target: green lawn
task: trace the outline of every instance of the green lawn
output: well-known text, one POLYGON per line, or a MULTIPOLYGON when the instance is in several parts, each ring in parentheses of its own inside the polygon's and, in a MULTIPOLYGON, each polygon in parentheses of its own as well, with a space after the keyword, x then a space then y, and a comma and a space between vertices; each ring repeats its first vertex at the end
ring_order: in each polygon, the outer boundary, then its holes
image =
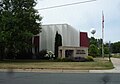
POLYGON ((120 58, 120 55, 113 55, 112 57, 116 58, 120 58))
POLYGON ((21 60, 13 60, 9 61, 11 60, 7 61, 9 60, 5 61, 0 61, 0 69, 11 69, 9 68, 16 69, 64 69, 71 70, 69 69, 76 70, 93 70, 102 69, 100 70, 107 69, 112 69, 113 67, 112 63, 105 59, 100 58, 96 58, 94 62, 43 62, 42 60, 42 62, 38 60, 34 61, 36 60, 23 60, 25 61, 21 60))

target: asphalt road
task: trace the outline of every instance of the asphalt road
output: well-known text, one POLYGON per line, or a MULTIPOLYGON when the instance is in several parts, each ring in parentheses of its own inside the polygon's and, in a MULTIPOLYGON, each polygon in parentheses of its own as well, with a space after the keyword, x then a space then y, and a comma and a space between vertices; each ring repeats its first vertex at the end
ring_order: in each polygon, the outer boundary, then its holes
POLYGON ((98 74, 94 73, 41 73, 37 72, 33 73, 29 72, 25 73, 27 72, 22 73, 24 72, 20 72, 10 73, 0 72, 0 84, 120 84, 120 74, 114 73, 115 74, 111 73, 96 73, 98 74))

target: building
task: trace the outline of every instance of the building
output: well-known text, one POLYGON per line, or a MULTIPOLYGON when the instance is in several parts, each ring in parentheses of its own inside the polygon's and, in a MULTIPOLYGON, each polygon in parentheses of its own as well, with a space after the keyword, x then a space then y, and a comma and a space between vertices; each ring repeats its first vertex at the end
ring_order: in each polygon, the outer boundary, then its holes
POLYGON ((59 55, 58 54, 59 58, 66 58, 79 57, 83 57, 88 56, 88 53, 89 41, 88 37, 87 32, 79 32, 79 38, 78 36, 79 42, 79 46, 75 47, 77 46, 60 46, 59 49, 58 53, 59 55))
MULTIPOLYGON (((85 32, 81 33, 79 32, 71 26, 67 24, 51 24, 47 25, 42 25, 42 32, 39 34, 35 36, 34 35, 33 42, 35 46, 33 49, 34 54, 35 53, 40 51, 41 50, 46 49, 50 51, 53 51, 54 53, 55 37, 57 30, 58 32, 62 37, 62 45, 59 50, 60 50, 59 53, 60 56, 58 57, 60 57, 64 55, 68 55, 63 53, 69 53, 65 51, 69 51, 68 49, 72 48, 70 49, 72 50, 73 48, 73 51, 71 52, 75 53, 76 51, 75 51, 77 47, 77 53, 78 52, 82 52, 81 49, 84 49, 82 50, 86 49, 85 52, 87 53, 84 53, 87 57, 88 53, 88 40, 87 33, 85 32)), ((76 54, 72 54, 70 55, 77 56, 76 54)), ((63 58, 65 57, 61 57, 63 58)))

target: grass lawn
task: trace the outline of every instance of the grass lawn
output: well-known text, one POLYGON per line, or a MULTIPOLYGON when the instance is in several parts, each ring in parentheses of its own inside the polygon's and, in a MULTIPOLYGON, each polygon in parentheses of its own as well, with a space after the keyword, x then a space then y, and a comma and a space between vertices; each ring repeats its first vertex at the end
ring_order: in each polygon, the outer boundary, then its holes
POLYGON ((120 58, 120 55, 113 55, 112 57, 116 58, 120 58))
POLYGON ((76 70, 96 70, 100 69, 101 70, 108 69, 112 69, 113 67, 112 63, 108 61, 108 60, 104 58, 105 59, 101 58, 95 58, 95 61, 93 62, 42 62, 38 60, 33 60, 35 61, 31 60, 13 60, 9 61, 11 60, 7 61, 9 60, 4 61, 0 61, 0 69, 11 69, 9 68, 16 69, 64 69, 71 70, 69 69, 76 70))

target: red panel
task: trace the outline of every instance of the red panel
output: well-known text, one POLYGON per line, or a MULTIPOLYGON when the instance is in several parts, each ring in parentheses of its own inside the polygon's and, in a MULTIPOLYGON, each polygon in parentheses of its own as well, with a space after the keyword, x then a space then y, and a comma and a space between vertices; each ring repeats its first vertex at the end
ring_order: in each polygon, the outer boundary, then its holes
POLYGON ((80 47, 89 47, 89 41, 88 37, 87 32, 80 32, 80 47))

